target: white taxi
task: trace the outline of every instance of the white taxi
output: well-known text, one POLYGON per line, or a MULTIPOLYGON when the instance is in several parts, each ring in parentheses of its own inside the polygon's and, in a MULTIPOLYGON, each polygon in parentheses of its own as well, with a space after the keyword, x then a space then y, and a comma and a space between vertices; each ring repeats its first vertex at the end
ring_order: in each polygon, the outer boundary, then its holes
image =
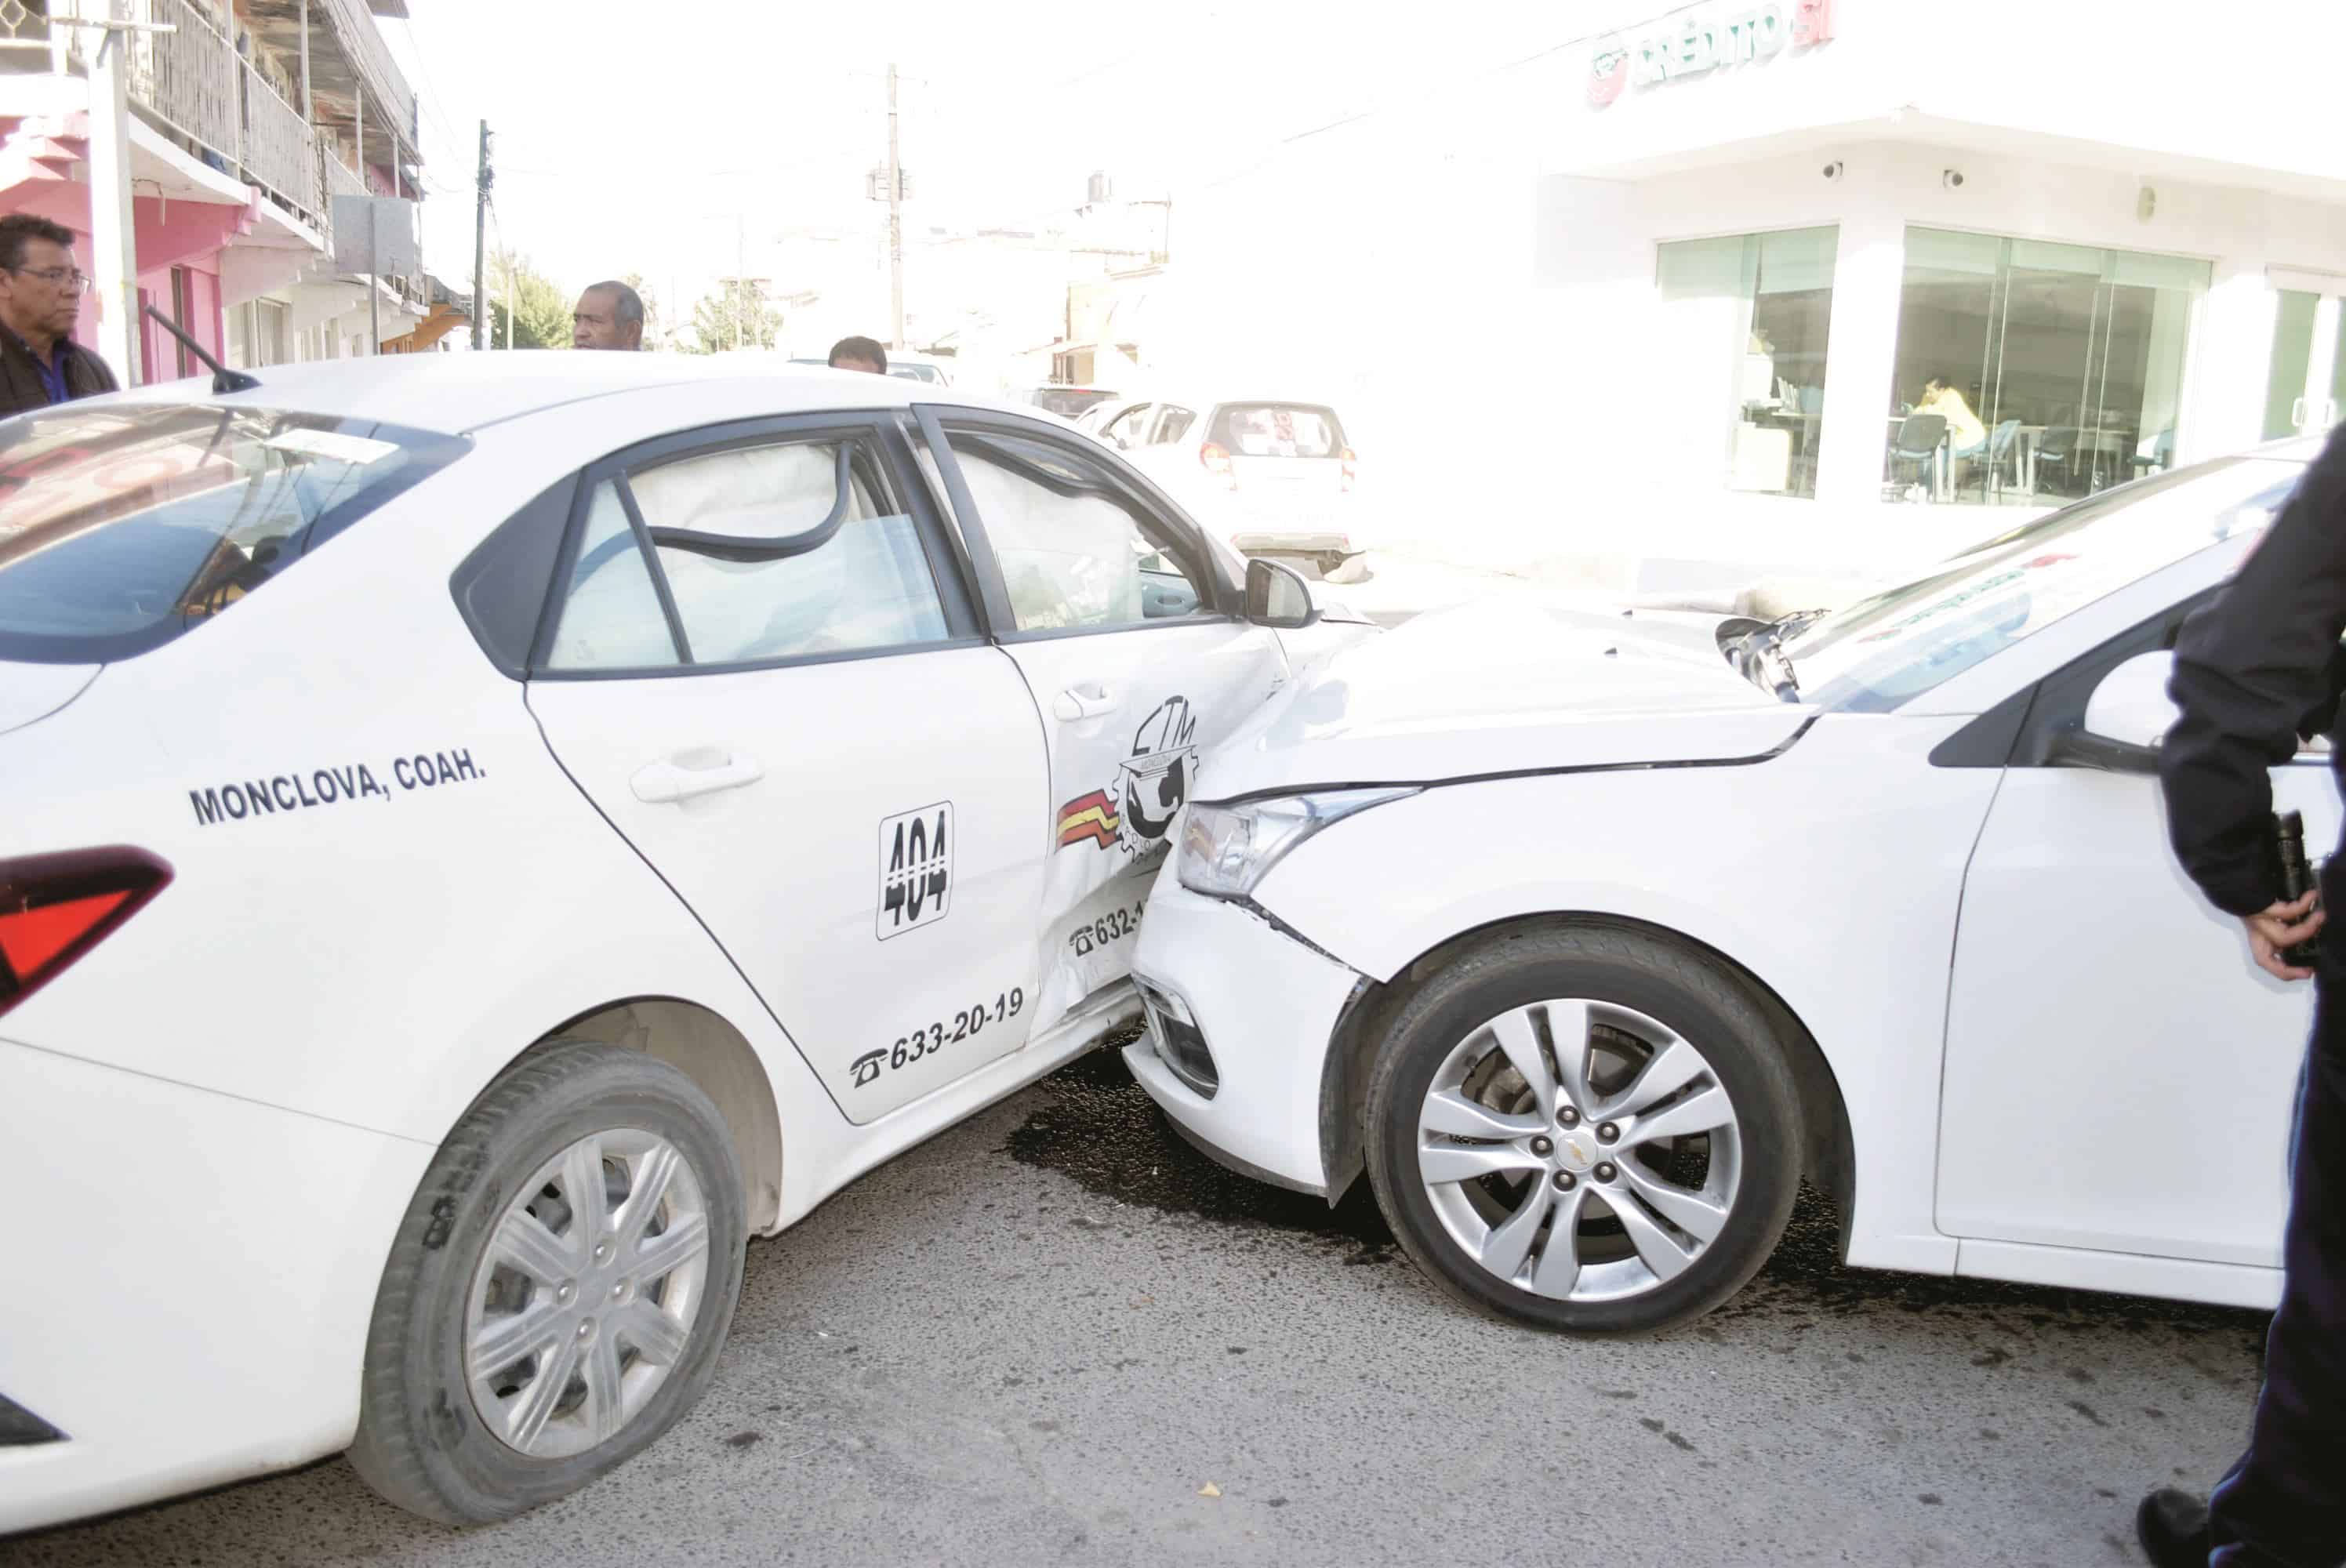
POLYGON ((858 1174, 1053 1069, 1139 1013, 1127 972, 1153 872, 1208 748, 1355 627, 1323 620, 1293 575, 1238 561, 1121 460, 1050 419, 964 402, 914 382, 729 359, 527 353, 280 367, 242 392, 181 382, 0 423, 0 1137, 29 1183, 10 1247, 46 1280, 0 1291, 0 1531, 28 1528, 344 1451, 386 1498, 447 1522, 492 1521, 565 1492, 643 1449, 702 1391, 728 1332, 748 1237, 782 1229, 858 1174))

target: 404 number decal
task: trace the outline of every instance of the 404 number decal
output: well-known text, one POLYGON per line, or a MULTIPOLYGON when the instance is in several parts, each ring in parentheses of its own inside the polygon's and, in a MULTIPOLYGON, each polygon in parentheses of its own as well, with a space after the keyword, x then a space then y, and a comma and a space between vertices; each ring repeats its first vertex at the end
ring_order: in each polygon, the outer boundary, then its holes
POLYGON ((883 820, 879 837, 881 883, 876 935, 882 942, 943 919, 948 911, 952 881, 953 809, 950 802, 942 802, 883 820))
POLYGON ((1128 909, 1117 909, 1109 911, 1088 925, 1076 929, 1067 939, 1076 956, 1082 957, 1137 932, 1145 902, 1137 902, 1128 909))
POLYGON ((853 1087, 868 1086, 886 1072, 901 1070, 1022 1013, 1025 1001, 1023 988, 1015 987, 998 995, 993 1005, 981 1003, 956 1013, 950 1025, 941 1021, 922 1025, 894 1041, 892 1047, 867 1052, 852 1062, 853 1087))

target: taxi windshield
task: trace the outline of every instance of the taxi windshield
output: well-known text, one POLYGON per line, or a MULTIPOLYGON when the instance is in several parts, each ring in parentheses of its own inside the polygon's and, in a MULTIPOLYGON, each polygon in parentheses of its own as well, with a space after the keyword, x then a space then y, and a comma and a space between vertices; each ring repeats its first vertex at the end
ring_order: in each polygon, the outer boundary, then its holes
POLYGON ((464 438, 328 417, 249 408, 128 403, 60 406, 0 425, 0 660, 90 664, 128 657, 159 647, 228 609, 344 528, 462 453, 464 438))
POLYGON ((2204 548, 2269 524, 2295 485, 2302 465, 2265 456, 2218 460, 2104 493, 1992 539, 1915 582, 1868 597, 1812 623, 1784 639, 1803 701, 1860 713, 1892 710, 2085 606, 2204 548))

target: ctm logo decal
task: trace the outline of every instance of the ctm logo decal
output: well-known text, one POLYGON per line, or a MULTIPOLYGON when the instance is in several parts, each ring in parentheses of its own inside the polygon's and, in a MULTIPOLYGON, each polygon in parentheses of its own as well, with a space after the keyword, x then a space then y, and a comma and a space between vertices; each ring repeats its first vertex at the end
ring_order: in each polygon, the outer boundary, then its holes
POLYGON ((1057 817, 1057 843, 1062 848, 1087 842, 1107 850, 1121 844, 1137 859, 1163 846, 1172 820, 1187 799, 1193 769, 1197 720, 1188 698, 1177 696, 1168 698, 1141 723, 1116 777, 1103 789, 1092 790, 1062 805, 1057 817))

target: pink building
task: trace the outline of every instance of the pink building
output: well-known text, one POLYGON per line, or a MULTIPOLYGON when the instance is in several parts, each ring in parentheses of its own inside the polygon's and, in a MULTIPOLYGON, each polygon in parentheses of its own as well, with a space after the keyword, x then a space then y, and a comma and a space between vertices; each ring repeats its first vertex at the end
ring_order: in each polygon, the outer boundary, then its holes
MULTIPOLYGON (((133 19, 170 25, 173 32, 130 35, 128 59, 135 254, 138 297, 228 363, 250 366, 368 351, 367 280, 332 266, 332 197, 365 192, 420 198, 414 97, 376 30, 373 15, 404 15, 403 1, 324 0, 131 0, 133 19)), ((104 0, 34 0, 19 21, 0 6, 0 210, 36 212, 74 230, 85 270, 94 270, 88 182, 88 61, 99 34, 73 21, 107 14, 104 0)), ((133 367, 115 366, 125 383, 197 374, 202 367, 142 311, 133 367)), ((420 276, 379 282, 382 339, 404 341, 431 313, 427 281, 420 276)), ((87 296, 78 336, 94 346, 99 298, 87 296)))

